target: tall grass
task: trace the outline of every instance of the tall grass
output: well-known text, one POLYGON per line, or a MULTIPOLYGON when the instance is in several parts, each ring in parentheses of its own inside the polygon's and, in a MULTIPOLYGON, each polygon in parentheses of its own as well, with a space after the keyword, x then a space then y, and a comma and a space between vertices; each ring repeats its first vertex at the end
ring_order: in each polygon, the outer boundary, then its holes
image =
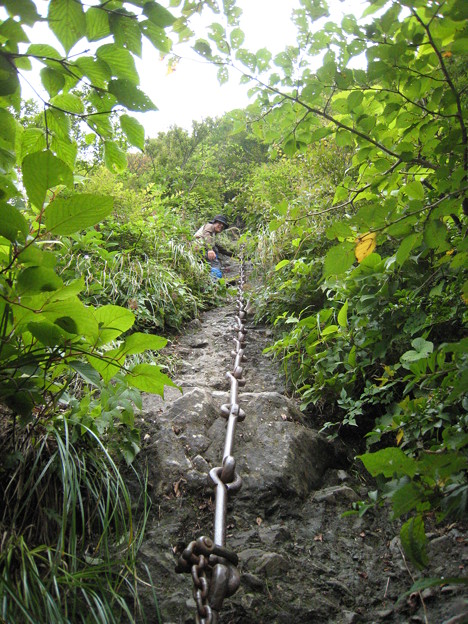
POLYGON ((78 430, 74 423, 62 418, 40 427, 30 427, 20 431, 4 430, 0 442, 2 455, 5 459, 0 475, 0 494, 4 504, 0 514, 0 620, 13 624, 33 623, 38 624, 96 623, 109 624, 144 620, 138 596, 138 584, 136 572, 136 557, 142 538, 148 513, 148 501, 143 483, 139 501, 133 500, 119 470, 103 444, 90 430, 78 430), (139 510, 136 518, 133 511, 135 507, 139 510))

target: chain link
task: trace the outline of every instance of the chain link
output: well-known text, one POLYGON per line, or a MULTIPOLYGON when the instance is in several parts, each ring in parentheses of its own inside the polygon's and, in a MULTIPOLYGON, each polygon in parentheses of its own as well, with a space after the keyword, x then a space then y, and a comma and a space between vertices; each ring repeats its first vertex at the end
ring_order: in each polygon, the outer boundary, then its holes
POLYGON ((245 273, 244 260, 241 256, 240 274, 238 287, 236 323, 234 329, 237 333, 233 340, 235 348, 230 352, 234 359, 232 370, 225 374, 230 381, 230 403, 221 405, 221 416, 227 420, 225 443, 222 465, 209 470, 208 480, 215 490, 214 539, 203 536, 190 543, 179 558, 175 572, 191 573, 193 582, 193 595, 196 605, 196 624, 217 624, 219 615, 224 599, 234 594, 240 583, 240 574, 237 568, 238 558, 236 554, 225 546, 226 538, 226 512, 228 495, 233 495, 239 491, 242 485, 242 479, 236 471, 236 462, 233 455, 234 435, 237 422, 242 422, 245 418, 245 413, 238 404, 238 396, 239 388, 245 385, 241 363, 245 360, 244 351, 246 336, 245 321, 247 316, 246 305, 244 297, 245 273))

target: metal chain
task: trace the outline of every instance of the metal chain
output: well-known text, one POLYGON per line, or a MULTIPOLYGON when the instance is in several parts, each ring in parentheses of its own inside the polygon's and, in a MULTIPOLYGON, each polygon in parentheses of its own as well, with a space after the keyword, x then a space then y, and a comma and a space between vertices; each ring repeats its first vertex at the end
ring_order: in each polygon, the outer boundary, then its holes
POLYGON ((226 513, 228 496, 239 492, 243 481, 236 471, 236 462, 233 454, 234 435, 237 422, 244 420, 245 414, 238 404, 239 387, 245 386, 245 381, 242 377, 243 370, 241 363, 245 359, 244 348, 246 335, 245 322, 247 314, 244 296, 245 276, 244 260, 241 256, 240 276, 238 286, 236 325, 237 336, 233 339, 235 346, 231 354, 234 358, 233 369, 226 374, 230 381, 230 403, 221 406, 221 414, 227 421, 225 444, 222 465, 214 468, 209 473, 209 481, 215 490, 214 539, 203 536, 190 543, 179 558, 175 572, 191 573, 193 582, 193 594, 196 605, 196 624, 217 624, 222 604, 225 598, 234 594, 240 583, 240 575, 237 568, 238 558, 234 552, 226 547, 226 513))

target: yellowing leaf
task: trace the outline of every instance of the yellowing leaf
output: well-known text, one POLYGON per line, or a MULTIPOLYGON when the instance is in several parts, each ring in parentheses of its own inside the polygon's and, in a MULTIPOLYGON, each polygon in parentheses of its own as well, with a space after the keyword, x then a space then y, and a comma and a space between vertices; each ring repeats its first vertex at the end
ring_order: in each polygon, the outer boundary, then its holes
POLYGON ((402 429, 400 428, 397 434, 396 438, 396 442, 398 446, 399 446, 404 436, 404 433, 402 429))
POLYGON ((377 236, 376 233, 369 232, 359 237, 356 240, 355 255, 358 262, 360 262, 369 255, 373 252, 376 247, 376 240, 377 236))

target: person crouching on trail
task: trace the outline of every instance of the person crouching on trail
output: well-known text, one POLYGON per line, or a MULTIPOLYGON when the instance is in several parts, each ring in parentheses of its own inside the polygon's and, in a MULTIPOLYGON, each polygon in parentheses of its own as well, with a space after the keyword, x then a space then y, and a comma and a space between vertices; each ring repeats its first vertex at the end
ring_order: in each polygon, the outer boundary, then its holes
POLYGON ((232 254, 217 244, 215 240, 216 235, 229 227, 227 219, 224 215, 216 215, 212 220, 203 226, 195 233, 194 237, 201 240, 206 249, 206 258, 211 267, 210 275, 214 280, 219 279, 223 276, 221 268, 221 263, 219 259, 219 253, 230 256, 232 256, 232 254))

